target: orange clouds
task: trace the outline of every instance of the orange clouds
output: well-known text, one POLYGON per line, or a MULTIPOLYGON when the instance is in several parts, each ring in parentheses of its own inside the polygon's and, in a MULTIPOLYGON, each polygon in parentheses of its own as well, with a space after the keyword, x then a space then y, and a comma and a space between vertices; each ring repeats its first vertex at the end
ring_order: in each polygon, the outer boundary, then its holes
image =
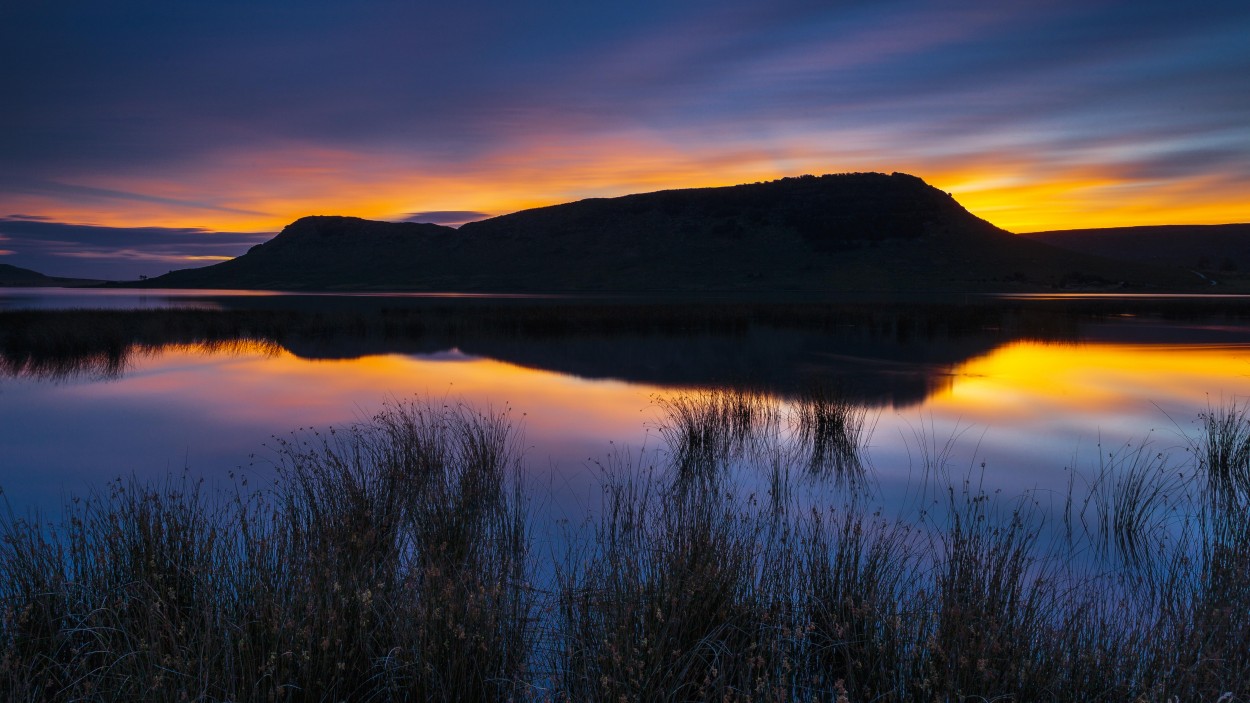
POLYGON ((1220 173, 1168 180, 1141 180, 1112 166, 1054 165, 1040 155, 1013 153, 964 161, 954 156, 876 158, 866 149, 848 147, 859 138, 846 138, 847 148, 839 148, 837 134, 815 142, 811 135, 790 135, 765 147, 729 143, 711 147, 684 146, 643 130, 584 138, 545 137, 455 163, 424 162, 398 152, 356 151, 292 144, 268 152, 224 153, 173 178, 129 175, 95 179, 80 185, 144 194, 153 202, 31 194, 0 195, 0 208, 49 217, 58 221, 112 226, 200 227, 221 231, 273 231, 306 214, 341 214, 377 219, 400 219, 410 212, 462 209, 497 214, 591 197, 607 197, 664 189, 730 185, 802 174, 876 170, 909 172, 950 193, 974 214, 1008 230, 1022 232, 1067 228, 1156 224, 1205 224, 1250 221, 1250 210, 1242 182, 1220 173), (220 209, 182 207, 178 201, 207 201, 220 209))
POLYGON ((1039 180, 988 173, 968 172, 936 175, 928 180, 933 184, 948 191, 973 213, 1009 231, 1028 232, 1063 229, 1173 224, 1219 224, 1250 221, 1250 207, 1240 195, 1245 185, 1216 175, 1179 181, 1151 182, 1117 178, 1113 168, 1103 172, 1082 168, 1053 180, 1039 180))

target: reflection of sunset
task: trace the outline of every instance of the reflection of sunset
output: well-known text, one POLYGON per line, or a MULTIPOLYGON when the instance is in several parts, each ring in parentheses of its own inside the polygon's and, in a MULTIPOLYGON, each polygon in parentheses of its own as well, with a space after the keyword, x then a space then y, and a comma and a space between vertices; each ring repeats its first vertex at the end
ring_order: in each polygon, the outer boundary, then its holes
MULTIPOLYGON (((655 419, 650 398, 664 388, 607 380, 589 380, 488 359, 457 355, 418 357, 393 354, 350 359, 314 360, 299 358, 273 344, 240 341, 223 344, 172 346, 153 351, 118 383, 83 387, 84 393, 160 399, 159 403, 190 403, 216 416, 268 425, 282 415, 301 425, 341 424, 358 418, 385 400, 411 398, 414 394, 482 407, 512 405, 530 433, 546 436, 589 436, 625 440, 639 435, 644 424, 655 419), (366 403, 349 408, 343 399, 366 403)), ((919 410, 984 427, 1026 426, 1031 422, 1088 422, 1092 426, 1115 417, 1158 414, 1155 405, 1175 407, 1185 421, 1219 398, 1250 397, 1250 348, 1233 346, 1064 344, 1018 341, 956 367, 938 384, 919 410)))
POLYGON ((1181 462, 1189 442, 1197 433, 1196 419, 1210 407, 1250 398, 1250 348, 1234 346, 1192 346, 1084 344, 1053 344, 1019 341, 954 367, 949 385, 937 391, 919 407, 881 415, 874 434, 873 459, 881 474, 906 483, 922 462, 919 456, 940 457, 947 442, 953 447, 946 469, 975 477, 984 472, 988 480, 1010 495, 1040 487, 1049 490, 1048 496, 1063 496, 1069 477, 1065 466, 1088 470, 1129 446, 1148 446, 1181 462))
POLYGON ((291 417, 291 425, 340 425, 363 418, 388 399, 405 400, 417 396, 464 403, 477 408, 512 406, 528 436, 594 436, 623 441, 639 434, 648 415, 649 395, 657 389, 611 381, 590 381, 473 357, 425 358, 391 355, 342 360, 307 360, 263 344, 241 343, 237 346, 168 348, 116 384, 92 387, 100 394, 126 393, 170 403, 180 398, 217 417, 230 417, 232 421, 272 425, 275 417, 291 417))
POLYGON ((1233 346, 1198 346, 1079 344, 1049 344, 1033 342, 1015 342, 955 368, 952 385, 929 400, 929 406, 963 414, 968 419, 989 425, 1048 415, 1071 416, 1104 414, 1108 417, 1154 401, 1202 409, 1210 401, 1250 395, 1250 348, 1233 346))
MULTIPOLYGON (((576 486, 577 500, 594 500, 594 464, 617 447, 661 447, 654 429, 661 415, 653 397, 680 389, 610 380, 592 380, 449 351, 427 355, 380 354, 349 359, 308 359, 269 343, 242 341, 139 348, 122 376, 103 382, 84 377, 56 385, 20 378, 5 380, 0 413, 10 483, 18 470, 36 469, 37 480, 90 483, 133 471, 152 476, 185 465, 209 477, 220 476, 256 455, 257 471, 264 471, 269 439, 302 428, 341 427, 371 417, 387 401, 463 402, 474 409, 510 409, 511 419, 522 429, 527 471, 536 480, 576 486), (64 428, 66 439, 49 441, 51 428, 64 428)), ((958 471, 986 462, 997 484, 1023 489, 1036 485, 1063 485, 1063 468, 1075 460, 1089 462, 1095 442, 1110 448, 1151 434, 1162 449, 1183 445, 1174 432, 1192 432, 1195 418, 1208 407, 1250 396, 1250 349, 1245 346, 1069 344, 1014 342, 953 367, 924 402, 901 409, 873 411, 872 460, 883 481, 906 482, 919 461, 919 445, 961 438, 951 469, 958 471)), ((55 496, 58 486, 38 489, 55 496)))

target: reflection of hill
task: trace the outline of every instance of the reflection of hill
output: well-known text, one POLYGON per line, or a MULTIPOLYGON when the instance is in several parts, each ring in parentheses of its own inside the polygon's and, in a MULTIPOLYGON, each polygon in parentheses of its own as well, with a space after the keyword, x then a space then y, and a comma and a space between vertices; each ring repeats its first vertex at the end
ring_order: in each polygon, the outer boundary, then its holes
POLYGON ((864 402, 887 405, 908 405, 919 402, 942 383, 948 367, 992 349, 999 342, 988 338, 902 343, 868 338, 864 330, 850 330, 846 333, 810 330, 752 328, 736 334, 698 333, 684 336, 636 334, 525 338, 484 334, 436 336, 404 342, 377 338, 324 339, 291 339, 284 346, 301 358, 347 358, 386 353, 427 354, 454 348, 467 355, 494 359, 526 367, 593 379, 613 379, 659 386, 757 388, 792 396, 814 385, 834 385, 864 402))
MULTIPOLYGON (((1016 339, 1077 340, 1089 323, 1118 308, 1072 310, 1035 302, 996 302, 978 305, 827 304, 597 303, 512 301, 407 303, 363 301, 332 307, 289 306, 271 299, 232 299, 235 309, 205 310, 0 312, 0 371, 7 375, 56 379, 76 376, 105 377, 124 375, 131 358, 176 346, 201 345, 207 350, 254 349, 257 343, 311 359, 348 358, 384 354, 432 354, 452 349, 527 367, 579 376, 676 387, 743 387, 795 395, 818 385, 838 387, 857 400, 878 405, 910 405, 946 384, 950 368, 1016 339)), ((1191 325, 1182 333, 1194 342, 1209 330, 1223 341, 1245 338, 1244 324, 1231 334, 1228 326, 1191 325)), ((1091 328, 1096 336, 1114 338, 1120 323, 1101 322, 1091 328)), ((1152 326, 1151 335, 1166 336, 1172 325, 1152 326)), ((1192 313, 1208 316, 1226 313, 1198 310, 1190 303, 1192 313)))

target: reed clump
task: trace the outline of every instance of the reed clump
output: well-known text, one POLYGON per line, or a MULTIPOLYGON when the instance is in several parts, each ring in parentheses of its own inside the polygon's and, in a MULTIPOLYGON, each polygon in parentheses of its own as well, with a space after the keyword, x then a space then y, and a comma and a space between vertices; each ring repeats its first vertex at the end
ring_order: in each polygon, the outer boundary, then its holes
POLYGON ((864 472, 863 450, 872 433, 867 420, 867 408, 843 394, 822 386, 817 386, 801 396, 794 406, 793 424, 800 442, 808 449, 808 469, 811 473, 846 478, 857 477, 864 472))
POLYGON ((651 481, 627 471, 607 486, 605 512, 597 526, 593 547, 562 570, 557 586, 559 645, 551 670, 558 672, 558 697, 572 701, 780 700, 790 688, 786 680, 796 674, 790 638, 798 639, 787 594, 788 572, 779 569, 777 535, 768 533, 768 526, 738 513, 735 503, 718 490, 682 490, 682 484, 651 481))
POLYGON ((281 477, 276 489, 218 501, 187 480, 152 489, 121 480, 109 494, 82 502, 58 529, 11 519, 7 524, 0 561, 4 606, 0 693, 5 700, 430 700, 515 698, 530 648, 531 598, 525 579, 528 544, 511 426, 506 413, 478 414, 463 408, 413 404, 391 406, 368 423, 342 431, 298 436, 277 445, 281 477))
POLYGON ((1203 430, 1197 448, 1200 463, 1211 485, 1213 495, 1222 500, 1245 503, 1250 500, 1250 404, 1233 402, 1210 408, 1198 417, 1203 430))
POLYGON ((686 477, 711 476, 723 469, 736 457, 741 456, 768 428, 775 426, 780 416, 779 406, 766 395, 752 391, 718 389, 706 391, 658 397, 654 400, 663 414, 657 428, 667 446, 680 475, 686 477))
POLYGON ((795 565, 801 578, 795 600, 804 625, 804 667, 818 674, 815 690, 835 688, 840 680, 842 688, 865 700, 899 699, 922 675, 916 654, 924 643, 916 640, 925 630, 914 625, 928 618, 917 585, 912 579, 918 567, 919 552, 912 533, 906 526, 855 510, 812 515, 803 527, 803 538, 795 565))

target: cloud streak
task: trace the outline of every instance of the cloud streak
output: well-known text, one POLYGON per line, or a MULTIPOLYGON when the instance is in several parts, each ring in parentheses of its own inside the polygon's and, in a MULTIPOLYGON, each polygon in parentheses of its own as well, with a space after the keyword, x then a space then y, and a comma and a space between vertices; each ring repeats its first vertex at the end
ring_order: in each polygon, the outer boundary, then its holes
MULTIPOLYGON (((72 198, 78 200, 91 200, 96 199, 128 201, 166 206, 178 209, 195 210, 203 210, 218 213, 264 217, 267 214, 260 211, 229 207, 206 202, 158 196, 154 195, 50 181, 26 181, 8 178, 0 178, 0 187, 9 192, 72 198)), ((48 218, 35 216, 18 217, 15 219, 44 220, 48 218)))
POLYGON ((148 3, 121 0, 109 4, 11 3, 0 11, 0 89, 8 108, 0 112, 0 212, 113 227, 272 231, 301 215, 319 213, 451 223, 532 206, 650 189, 735 183, 809 172, 905 169, 955 193, 975 211, 1010 229, 1057 228, 1125 218, 1112 224, 1248 220, 1250 183, 1250 41, 1250 5, 1222 0, 1185 5, 1169 1, 1041 0, 998 4, 899 0, 868 4, 745 0, 602 3, 391 3, 384 0, 181 4, 155 14, 148 3))
POLYGON ((252 246, 272 237, 272 233, 223 233, 191 228, 115 228, 9 218, 0 218, 0 238, 10 252, 6 258, 6 263, 32 269, 48 275, 119 280, 134 280, 140 275, 157 275, 173 268, 186 268, 205 265, 240 255, 252 246))
POLYGON ((429 223, 453 226, 457 226, 471 222, 490 218, 491 214, 478 211, 466 210, 439 210, 410 213, 403 217, 399 221, 422 223, 429 223))

